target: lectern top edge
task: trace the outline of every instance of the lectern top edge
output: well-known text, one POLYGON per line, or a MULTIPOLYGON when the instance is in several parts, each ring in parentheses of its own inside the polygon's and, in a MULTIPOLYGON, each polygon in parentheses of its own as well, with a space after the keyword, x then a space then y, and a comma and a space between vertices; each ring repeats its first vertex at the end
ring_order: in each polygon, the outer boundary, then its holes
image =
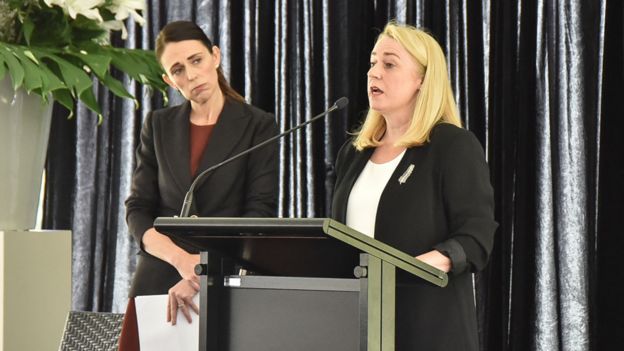
POLYGON ((186 236, 208 240, 212 237, 232 236, 232 239, 246 239, 265 236, 315 238, 331 237, 362 252, 367 253, 386 261, 405 271, 441 287, 447 286, 448 278, 446 273, 386 244, 374 239, 330 218, 249 218, 227 217, 158 217, 153 224, 158 231, 166 234, 171 233, 175 236, 181 237, 178 233, 186 233, 186 236))

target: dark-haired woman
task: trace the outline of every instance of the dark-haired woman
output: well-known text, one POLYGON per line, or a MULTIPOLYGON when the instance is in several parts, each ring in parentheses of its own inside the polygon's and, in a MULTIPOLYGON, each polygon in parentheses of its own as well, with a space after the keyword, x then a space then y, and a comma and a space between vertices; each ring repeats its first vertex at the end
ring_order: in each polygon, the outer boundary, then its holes
MULTIPOLYGON (((192 300, 199 290, 198 278, 194 272, 194 267, 199 261, 199 255, 191 249, 173 241, 153 228, 154 218, 161 216, 173 216, 179 213, 185 194, 194 178, 205 169, 227 158, 251 147, 277 134, 277 125, 272 115, 245 103, 243 98, 229 86, 220 67, 221 57, 219 48, 213 45, 200 28, 192 22, 180 21, 167 24, 161 31, 156 42, 156 55, 165 71, 163 78, 170 86, 178 90, 188 101, 180 105, 150 112, 145 120, 136 154, 136 168, 133 175, 130 195, 126 201, 126 217, 130 231, 141 248, 129 296, 161 294, 170 294, 167 309, 167 320, 174 324, 179 310, 191 322, 191 310, 199 312, 192 300)), ((194 209, 191 214, 203 217, 269 217, 276 216, 278 175, 276 144, 264 147, 218 169, 206 177, 205 181, 195 189, 194 209)))

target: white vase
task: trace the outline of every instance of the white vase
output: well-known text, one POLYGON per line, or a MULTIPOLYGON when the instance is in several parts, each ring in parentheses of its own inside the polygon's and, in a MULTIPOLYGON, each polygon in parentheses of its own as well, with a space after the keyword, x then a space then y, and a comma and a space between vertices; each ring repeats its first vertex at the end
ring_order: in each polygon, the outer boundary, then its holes
POLYGON ((9 230, 16 230, 33 229, 35 225, 43 171, 48 143, 53 103, 43 103, 41 97, 35 94, 28 95, 22 88, 14 92, 8 73, 4 79, 0 80, 0 229, 9 230))

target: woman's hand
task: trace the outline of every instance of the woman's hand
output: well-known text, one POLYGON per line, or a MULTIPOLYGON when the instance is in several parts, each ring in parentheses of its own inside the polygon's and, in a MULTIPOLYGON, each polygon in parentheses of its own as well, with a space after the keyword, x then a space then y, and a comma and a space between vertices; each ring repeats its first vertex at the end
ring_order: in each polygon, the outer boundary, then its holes
POLYGON ((160 233, 154 228, 149 228, 144 234, 142 240, 145 250, 150 254, 174 266, 182 278, 194 281, 199 284, 199 279, 194 273, 194 266, 200 262, 200 255, 193 255, 178 246, 168 237, 160 233))
POLYGON ((198 316, 199 312, 199 308, 193 301, 193 297, 199 292, 199 284, 187 279, 182 279, 177 284, 170 288, 168 294, 169 294, 167 310, 167 322, 171 322, 172 325, 176 325, 177 319, 178 311, 182 312, 187 321, 191 324, 192 320, 190 310, 193 310, 198 316))
POLYGON ((434 267, 447 273, 451 270, 452 266, 451 260, 446 256, 436 250, 433 250, 426 253, 420 255, 415 258, 420 260, 434 267))
POLYGON ((195 274, 194 270, 196 265, 200 263, 200 255, 196 254, 190 254, 184 251, 183 251, 176 256, 176 258, 172 261, 172 265, 176 268, 182 279, 191 280, 199 285, 199 277, 195 274))

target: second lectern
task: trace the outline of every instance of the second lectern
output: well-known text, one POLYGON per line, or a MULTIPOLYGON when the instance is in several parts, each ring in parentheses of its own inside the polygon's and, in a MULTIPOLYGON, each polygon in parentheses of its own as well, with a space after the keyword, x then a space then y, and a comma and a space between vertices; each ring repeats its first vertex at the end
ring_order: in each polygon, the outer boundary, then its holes
POLYGON ((204 351, 349 350, 394 350, 395 320, 395 293, 397 284, 425 281, 444 288, 449 280, 445 273, 377 240, 356 231, 332 219, 218 218, 163 218, 155 219, 155 228, 182 245, 193 247, 201 251, 201 262, 196 271, 201 275, 200 308, 200 350, 204 351), (237 267, 253 273, 232 275, 237 267))

